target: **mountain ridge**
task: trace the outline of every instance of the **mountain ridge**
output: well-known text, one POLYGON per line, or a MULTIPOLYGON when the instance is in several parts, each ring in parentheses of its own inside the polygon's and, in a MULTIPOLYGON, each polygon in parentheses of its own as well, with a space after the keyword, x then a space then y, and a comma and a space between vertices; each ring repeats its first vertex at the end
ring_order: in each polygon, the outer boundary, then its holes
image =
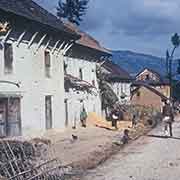
MULTIPOLYGON (((143 53, 136 52, 128 50, 112 50, 112 61, 118 65, 123 68, 127 71, 133 76, 134 76, 144 69, 147 68, 151 69, 158 72, 159 73, 164 76, 166 75, 166 67, 165 58, 152 55, 143 53)), ((173 66, 173 72, 175 72, 177 68, 178 62, 175 60, 174 59, 173 66)))

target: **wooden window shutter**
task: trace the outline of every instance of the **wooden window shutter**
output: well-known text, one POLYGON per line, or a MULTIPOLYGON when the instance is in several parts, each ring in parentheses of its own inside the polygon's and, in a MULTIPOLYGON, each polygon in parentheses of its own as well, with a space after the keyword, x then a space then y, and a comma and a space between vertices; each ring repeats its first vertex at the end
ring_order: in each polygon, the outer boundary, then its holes
POLYGON ((51 66, 50 57, 50 53, 46 51, 45 52, 45 65, 46 67, 50 67, 51 66))
POLYGON ((46 51, 45 52, 45 76, 48 78, 50 78, 51 74, 50 76, 51 66, 51 59, 50 52, 46 51))
POLYGON ((13 48, 12 44, 5 43, 4 46, 4 61, 5 73, 12 73, 13 69, 13 48))

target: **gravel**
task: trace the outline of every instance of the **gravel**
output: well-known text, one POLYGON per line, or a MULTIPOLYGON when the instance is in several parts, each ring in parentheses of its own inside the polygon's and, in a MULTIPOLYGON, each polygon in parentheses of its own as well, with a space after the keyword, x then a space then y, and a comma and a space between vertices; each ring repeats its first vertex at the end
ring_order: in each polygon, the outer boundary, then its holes
POLYGON ((161 135, 163 135, 163 129, 162 125, 151 131, 149 135, 157 135, 157 137, 144 136, 135 141, 130 144, 120 152, 104 163, 104 164, 93 170, 88 171, 88 173, 80 180, 141 180, 179 180, 180 174, 180 138, 179 140, 180 134, 180 122, 178 122, 179 118, 173 125, 173 129, 175 138, 161 138, 161 135))

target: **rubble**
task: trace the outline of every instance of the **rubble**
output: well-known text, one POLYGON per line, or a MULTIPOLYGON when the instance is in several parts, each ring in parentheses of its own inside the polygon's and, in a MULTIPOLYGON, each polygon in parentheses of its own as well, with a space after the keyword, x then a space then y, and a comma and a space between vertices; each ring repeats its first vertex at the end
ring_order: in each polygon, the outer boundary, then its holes
POLYGON ((70 167, 63 167, 59 159, 55 157, 50 145, 50 141, 48 140, 37 138, 30 141, 25 140, 11 139, 1 139, 0 142, 0 179, 15 180, 39 180, 43 179, 52 180, 62 180, 67 172, 70 171, 70 167))

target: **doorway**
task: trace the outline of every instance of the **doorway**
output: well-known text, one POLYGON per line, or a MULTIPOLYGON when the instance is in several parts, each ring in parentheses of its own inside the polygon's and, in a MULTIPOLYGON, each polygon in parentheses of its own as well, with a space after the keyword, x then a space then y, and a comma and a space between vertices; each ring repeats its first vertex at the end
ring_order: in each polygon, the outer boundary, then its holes
POLYGON ((7 98, 0 98, 0 137, 14 136, 18 136, 21 135, 21 120, 20 103, 20 98, 16 98, 11 97, 7 98))
POLYGON ((66 99, 64 100, 65 106, 65 125, 67 128, 69 124, 68 117, 68 100, 66 99))

